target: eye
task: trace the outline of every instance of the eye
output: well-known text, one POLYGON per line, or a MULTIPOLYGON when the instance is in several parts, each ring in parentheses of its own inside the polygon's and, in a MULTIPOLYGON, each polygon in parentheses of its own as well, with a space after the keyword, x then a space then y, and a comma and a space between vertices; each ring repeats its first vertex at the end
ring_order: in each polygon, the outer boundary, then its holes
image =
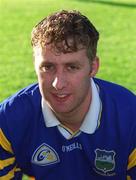
POLYGON ((70 71, 75 71, 79 69, 79 66, 75 64, 68 64, 67 69, 70 71))
POLYGON ((45 72, 54 70, 54 66, 51 64, 44 64, 40 67, 41 71, 45 72))

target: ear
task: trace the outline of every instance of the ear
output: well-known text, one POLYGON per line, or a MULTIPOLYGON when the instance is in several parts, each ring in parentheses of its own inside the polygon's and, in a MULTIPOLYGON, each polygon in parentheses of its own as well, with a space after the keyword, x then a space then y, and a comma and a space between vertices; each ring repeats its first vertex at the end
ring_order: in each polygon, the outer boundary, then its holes
POLYGON ((98 59, 97 55, 91 63, 91 68, 90 77, 94 77, 97 73, 99 69, 99 57, 98 59))

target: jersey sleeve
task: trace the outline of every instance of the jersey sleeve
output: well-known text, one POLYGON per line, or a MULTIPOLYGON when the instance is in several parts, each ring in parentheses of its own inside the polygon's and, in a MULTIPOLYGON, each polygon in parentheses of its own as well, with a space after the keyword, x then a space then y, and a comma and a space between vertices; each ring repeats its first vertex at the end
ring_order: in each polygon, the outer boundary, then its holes
POLYGON ((12 179, 16 177, 16 178, 20 179, 22 176, 22 174, 20 168, 17 167, 16 160, 10 143, 6 137, 1 127, 0 129, 0 178, 1 180, 12 179))
POLYGON ((127 180, 135 180, 136 178, 136 116, 135 109, 132 113, 133 121, 135 123, 131 124, 131 127, 133 127, 133 129, 132 133, 130 137, 130 147, 128 160, 127 173, 128 177, 127 175, 127 180))
POLYGON ((39 90, 37 85, 32 85, 30 86, 25 88, 5 100, 1 103, 0 104, 0 180, 7 180, 11 179, 18 180, 22 179, 22 174, 25 174, 32 177, 33 173, 30 167, 31 167, 31 163, 30 158, 28 154, 29 149, 25 149, 29 147, 31 152, 30 142, 31 136, 31 132, 30 130, 33 123, 32 123, 35 117, 37 117, 39 112, 35 115, 36 110, 34 109, 40 106, 41 100, 39 90))
MULTIPOLYGON (((127 176, 128 174, 127 179, 128 180, 135 180, 136 178, 136 143, 135 145, 131 151, 131 152, 128 159, 127 176)), ((136 140, 136 135, 135 137, 135 142, 136 140)))
POLYGON ((21 170, 18 166, 16 160, 11 144, 7 136, 8 132, 8 128, 6 126, 6 120, 3 114, 3 110, 1 104, 0 106, 0 179, 3 180, 14 179, 18 179, 18 180, 22 178, 22 175, 21 170))

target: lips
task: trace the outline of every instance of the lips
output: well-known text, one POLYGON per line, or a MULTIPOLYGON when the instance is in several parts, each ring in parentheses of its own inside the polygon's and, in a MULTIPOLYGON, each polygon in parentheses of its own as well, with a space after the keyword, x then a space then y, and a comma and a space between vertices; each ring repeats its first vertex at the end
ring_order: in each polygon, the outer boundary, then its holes
POLYGON ((53 93, 52 95, 55 100, 59 102, 63 102, 67 100, 68 100, 68 99, 70 95, 71 94, 64 94, 54 93, 56 94, 53 93))
POLYGON ((56 94, 57 97, 62 98, 66 97, 68 95, 62 94, 56 94))

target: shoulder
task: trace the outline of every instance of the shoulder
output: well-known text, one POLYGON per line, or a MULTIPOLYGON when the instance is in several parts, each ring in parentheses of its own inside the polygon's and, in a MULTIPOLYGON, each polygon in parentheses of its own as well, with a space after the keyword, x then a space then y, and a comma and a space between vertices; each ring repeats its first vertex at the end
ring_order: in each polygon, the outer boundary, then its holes
POLYGON ((22 133, 23 136, 23 134, 28 127, 30 127, 32 123, 37 117, 39 113, 40 110, 41 112, 41 96, 39 90, 38 84, 33 84, 29 86, 24 88, 15 94, 8 98, 0 104, 0 127, 8 139, 9 136, 10 138, 10 134, 14 135, 17 139, 19 133, 20 138, 22 133))
POLYGON ((132 92, 127 89, 126 88, 114 83, 113 83, 98 79, 94 79, 95 82, 98 86, 100 97, 102 104, 102 111, 104 115, 105 116, 109 118, 107 119, 112 119, 114 120, 110 121, 110 126, 113 130, 114 125, 116 128, 117 124, 119 128, 120 126, 120 132, 122 132, 122 131, 126 133, 124 134, 123 132, 124 138, 126 134, 134 134, 132 133, 136 132, 136 95, 132 92), (112 127, 111 125, 112 123, 112 127))
POLYGON ((98 85, 99 89, 100 98, 102 103, 102 109, 104 116, 108 116, 108 120, 112 118, 114 120, 109 123, 113 126, 118 124, 121 128, 120 131, 123 131, 127 133, 125 134, 134 134, 132 133, 136 131, 136 95, 127 89, 119 85, 109 82, 98 79, 94 79, 95 83, 98 85))
POLYGON ((100 95, 111 98, 114 100, 120 101, 121 99, 121 102, 126 102, 124 101, 129 102, 127 101, 134 103, 136 103, 136 95, 132 92, 126 88, 120 85, 114 83, 99 79, 95 78, 94 79, 95 83, 97 84, 100 90, 100 95))
POLYGON ((38 84, 32 84, 22 89, 8 98, 3 101, 0 105, 0 113, 1 111, 5 111, 9 108, 16 107, 17 109, 21 108, 22 109, 21 105, 23 105, 23 103, 34 104, 36 100, 37 101, 41 99, 40 95, 39 88, 38 84))
POLYGON ((100 98, 102 103, 103 110, 105 109, 104 113, 105 112, 108 113, 113 114, 114 117, 115 115, 117 120, 117 117, 121 117, 121 122, 124 123, 125 118, 129 125, 130 124, 132 123, 136 125, 136 95, 127 89, 119 85, 109 82, 98 79, 94 79, 95 83, 98 85, 99 89, 100 98))

